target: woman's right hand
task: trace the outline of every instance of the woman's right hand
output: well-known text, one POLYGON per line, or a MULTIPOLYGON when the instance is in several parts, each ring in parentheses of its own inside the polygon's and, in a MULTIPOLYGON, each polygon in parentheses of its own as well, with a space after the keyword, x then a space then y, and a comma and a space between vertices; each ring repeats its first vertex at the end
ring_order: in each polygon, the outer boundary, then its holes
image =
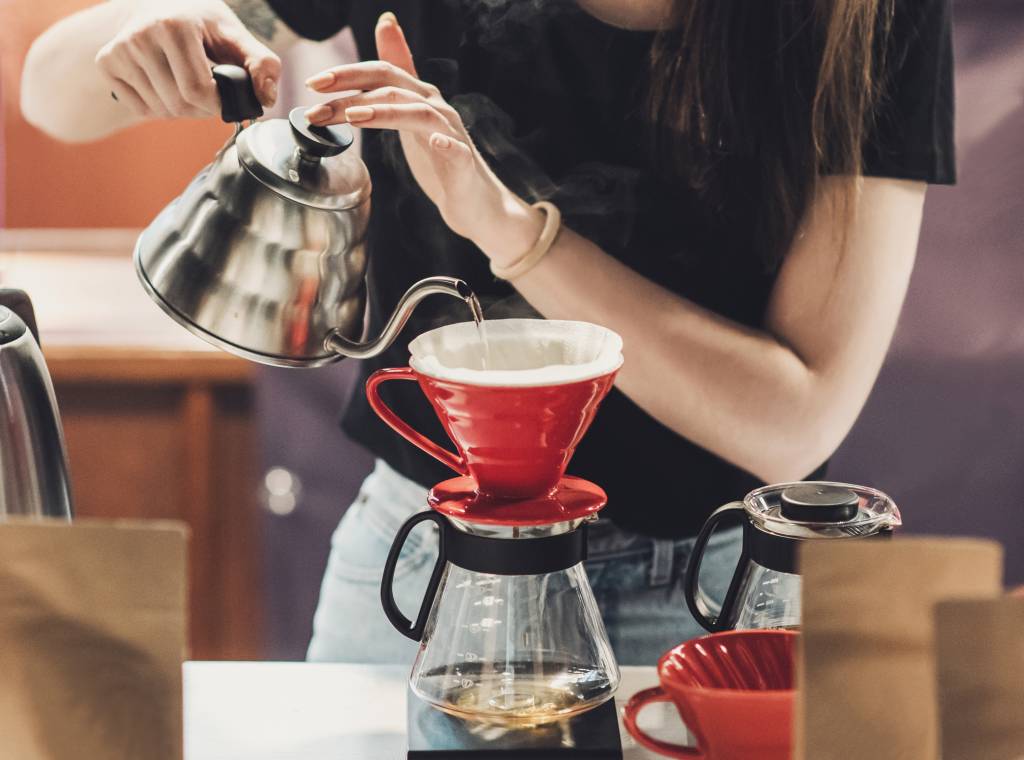
POLYGON ((113 38, 99 49, 94 60, 116 100, 139 118, 209 117, 220 113, 220 104, 210 70, 213 64, 230 63, 245 67, 252 77, 257 95, 264 106, 271 106, 276 100, 281 65, 278 56, 252 34, 222 0, 189 0, 185 2, 169 2, 157 0, 128 0, 127 19, 113 38))

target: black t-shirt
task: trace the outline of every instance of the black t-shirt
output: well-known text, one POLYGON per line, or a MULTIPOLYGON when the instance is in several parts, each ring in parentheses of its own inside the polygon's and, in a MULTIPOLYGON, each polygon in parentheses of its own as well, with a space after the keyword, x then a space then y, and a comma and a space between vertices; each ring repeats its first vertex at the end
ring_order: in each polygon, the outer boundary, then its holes
MULTIPOLYGON (((767 271, 744 224, 726 224, 703 209, 686 182, 665 180, 656 170, 644 139, 643 100, 653 33, 622 30, 605 24, 565 0, 542 3, 503 0, 271 0, 281 18, 300 35, 320 40, 351 24, 362 59, 376 58, 373 29, 381 11, 395 10, 409 40, 421 78, 436 84, 462 115, 479 149, 502 179, 525 197, 550 197, 563 212, 563 222, 654 282, 743 325, 760 327, 777 272, 767 271)), ((669 430, 613 389, 569 465, 569 473, 600 483, 610 495, 605 514, 623 528, 661 537, 693 536, 712 509, 761 485, 758 479, 669 430)), ((535 314, 510 285, 493 279, 486 258, 470 242, 450 232, 410 174, 394 133, 365 130, 362 154, 375 184, 368 238, 371 334, 379 330, 408 286, 424 277, 441 274, 464 278, 481 298, 488 318, 535 314)), ((952 59, 948 0, 898 0, 888 57, 892 80, 865 155, 865 174, 950 184, 954 179, 952 59)), ((346 432, 408 477, 427 487, 454 474, 389 430, 370 409, 359 386, 342 418, 346 432)), ((406 365, 408 341, 425 330, 470 317, 458 301, 433 296, 420 305, 399 339, 382 356, 362 362, 363 377, 380 367, 406 365)), ((408 422, 440 443, 450 445, 429 405, 414 386, 393 383, 384 389, 385 400, 408 422)))

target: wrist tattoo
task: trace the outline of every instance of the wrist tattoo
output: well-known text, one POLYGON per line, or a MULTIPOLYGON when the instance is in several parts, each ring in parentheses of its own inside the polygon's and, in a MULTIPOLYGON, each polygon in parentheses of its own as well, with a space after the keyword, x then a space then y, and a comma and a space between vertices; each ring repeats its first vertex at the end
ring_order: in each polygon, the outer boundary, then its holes
POLYGON ((291 36, 288 30, 270 7, 266 0, 225 0, 227 4, 249 30, 263 41, 271 45, 276 42, 280 42, 291 36))

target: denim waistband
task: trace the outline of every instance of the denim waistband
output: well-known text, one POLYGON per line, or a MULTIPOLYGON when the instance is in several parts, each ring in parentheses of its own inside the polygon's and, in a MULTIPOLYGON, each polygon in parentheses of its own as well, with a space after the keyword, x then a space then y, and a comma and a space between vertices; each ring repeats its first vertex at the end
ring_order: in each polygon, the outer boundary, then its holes
MULTIPOLYGON (((663 586, 673 581, 685 568, 695 544, 695 537, 675 538, 659 538, 625 531, 607 519, 602 519, 591 525, 588 540, 588 561, 595 562, 618 560, 649 561, 649 582, 651 586, 663 586)), ((708 550, 715 550, 740 540, 740 528, 717 530, 708 542, 708 550)))
POLYGON ((634 533, 620 529, 609 520, 601 519, 589 527, 588 544, 588 557, 590 562, 596 562, 630 558, 646 561, 649 555, 649 582, 651 586, 663 586, 671 581, 678 570, 677 562, 688 557, 693 544, 693 539, 662 539, 634 533))

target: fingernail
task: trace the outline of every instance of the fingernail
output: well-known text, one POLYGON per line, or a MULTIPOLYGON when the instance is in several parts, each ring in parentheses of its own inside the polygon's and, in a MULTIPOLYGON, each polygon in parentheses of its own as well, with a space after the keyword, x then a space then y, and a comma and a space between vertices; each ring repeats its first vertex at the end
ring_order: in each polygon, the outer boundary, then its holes
POLYGON ((369 120, 374 117, 374 108, 367 106, 354 106, 346 109, 345 114, 346 119, 350 122, 357 122, 369 120))
POLYGON ((398 25, 398 20, 395 14, 390 11, 388 11, 381 14, 378 20, 377 26, 379 27, 383 26, 398 25))
POLYGON ((275 79, 268 79, 265 83, 265 91, 268 102, 267 103, 268 106, 272 106, 276 102, 278 95, 278 85, 275 79))
POLYGON ((329 70, 315 75, 306 80, 305 85, 309 88, 314 90, 329 86, 335 82, 335 74, 329 70))
POLYGON ((317 105, 307 110, 304 115, 312 123, 319 123, 327 121, 333 116, 333 108, 327 103, 317 105))
POLYGON ((432 143, 436 148, 443 149, 447 149, 451 147, 451 141, 449 137, 439 134, 435 134, 432 138, 432 143))

